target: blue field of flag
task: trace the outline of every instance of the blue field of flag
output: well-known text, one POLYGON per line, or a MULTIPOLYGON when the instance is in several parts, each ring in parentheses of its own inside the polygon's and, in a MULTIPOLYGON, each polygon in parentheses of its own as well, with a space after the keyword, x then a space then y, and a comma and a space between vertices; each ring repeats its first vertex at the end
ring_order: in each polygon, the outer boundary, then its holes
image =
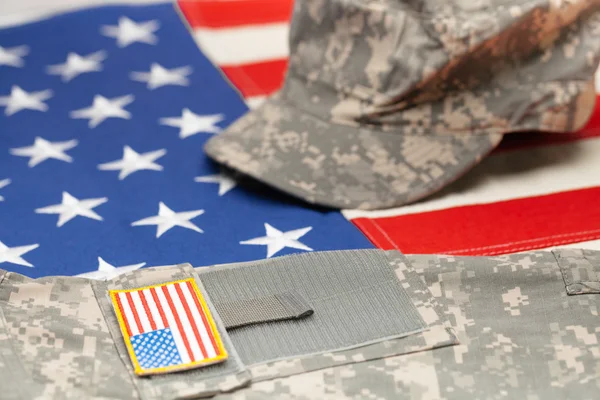
POLYGON ((256 259, 306 251, 373 247, 364 236, 338 212, 316 209, 257 184, 242 184, 210 161, 202 152, 203 143, 248 110, 243 101, 199 50, 171 4, 139 7, 107 7, 87 10, 0 31, 0 268, 33 276, 88 274, 89 277, 103 279, 145 266, 189 262, 196 266, 256 259))

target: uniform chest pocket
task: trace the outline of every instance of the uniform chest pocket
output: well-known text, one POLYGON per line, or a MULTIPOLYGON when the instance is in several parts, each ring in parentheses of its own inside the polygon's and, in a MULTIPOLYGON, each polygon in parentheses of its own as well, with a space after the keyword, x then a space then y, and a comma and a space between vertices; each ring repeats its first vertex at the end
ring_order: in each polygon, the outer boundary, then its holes
POLYGON ((428 290, 402 255, 376 251, 339 251, 295 255, 283 258, 255 261, 241 265, 227 265, 196 269, 188 265, 144 269, 124 274, 108 282, 94 282, 94 290, 121 359, 128 370, 141 400, 192 398, 237 390, 248 384, 300 374, 315 370, 457 344, 457 340, 428 290), (152 342, 157 330, 162 334, 168 322, 169 331, 165 336, 174 337, 173 352, 191 359, 191 352, 176 343, 177 337, 183 337, 190 317, 185 315, 185 304, 193 291, 182 288, 181 327, 177 325, 177 285, 194 285, 213 318, 227 356, 226 360, 199 368, 189 368, 190 362, 176 357, 175 362, 156 356, 167 368, 147 361, 147 354, 162 352, 162 343, 152 342), (169 311, 169 297, 173 299, 173 324, 168 317, 159 324, 160 314, 155 319, 156 329, 143 327, 146 317, 136 319, 133 309, 143 316, 152 314, 152 304, 164 303, 167 315, 169 311), (152 302, 153 290, 165 292, 152 302), (145 296, 148 302, 150 311, 142 303, 145 296), (154 335, 145 342, 143 335, 154 335), (151 344, 149 350, 144 347, 146 342, 151 344))

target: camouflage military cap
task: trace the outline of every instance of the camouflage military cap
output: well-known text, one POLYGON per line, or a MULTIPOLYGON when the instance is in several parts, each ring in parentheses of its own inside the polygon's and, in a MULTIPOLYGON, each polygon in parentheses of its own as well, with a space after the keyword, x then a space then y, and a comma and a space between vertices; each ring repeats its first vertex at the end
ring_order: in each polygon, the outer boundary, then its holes
POLYGON ((242 117, 224 132, 208 141, 204 150, 214 159, 270 185, 310 202, 338 208, 376 209, 402 205, 425 197, 458 178, 494 148, 506 133, 533 130, 564 132, 577 130, 584 125, 593 110, 595 99, 593 78, 600 56, 600 0, 455 0, 442 2, 434 0, 296 0, 291 27, 289 68, 283 88, 259 108, 242 117))

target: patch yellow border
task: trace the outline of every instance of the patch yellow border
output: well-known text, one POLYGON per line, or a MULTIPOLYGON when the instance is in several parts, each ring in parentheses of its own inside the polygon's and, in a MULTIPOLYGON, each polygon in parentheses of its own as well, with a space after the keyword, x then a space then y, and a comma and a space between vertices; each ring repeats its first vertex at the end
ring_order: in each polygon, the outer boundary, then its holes
POLYGON ((224 361, 228 358, 228 354, 224 347, 222 340, 211 313, 205 300, 196 283, 194 278, 173 281, 131 289, 125 289, 109 290, 109 294, 127 350, 131 361, 134 367, 134 372, 139 376, 155 374, 160 374, 190 369, 213 364, 224 361), (134 292, 146 289, 157 288, 177 283, 183 283, 190 282, 194 292, 197 297, 206 317, 217 346, 217 356, 209 359, 171 366, 148 369, 144 369, 140 366, 132 346, 130 337, 125 326, 124 318, 118 306, 118 302, 116 297, 118 293, 134 292))

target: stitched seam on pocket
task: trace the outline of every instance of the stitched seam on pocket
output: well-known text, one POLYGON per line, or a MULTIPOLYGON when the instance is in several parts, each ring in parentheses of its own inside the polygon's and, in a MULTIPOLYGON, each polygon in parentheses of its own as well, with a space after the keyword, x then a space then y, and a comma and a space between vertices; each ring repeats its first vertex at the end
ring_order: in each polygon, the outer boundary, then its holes
POLYGON ((556 260, 564 282, 566 292, 570 295, 593 294, 600 293, 600 279, 594 280, 574 280, 573 278, 572 270, 578 268, 584 268, 584 266, 578 265, 571 265, 572 262, 581 262, 585 263, 585 268, 591 272, 595 276, 597 276, 594 265, 587 257, 584 250, 553 250, 552 252, 556 260), (569 254, 562 256, 566 252, 572 253, 572 256, 569 254))
MULTIPOLYGON (((14 379, 13 386, 18 388, 19 392, 19 398, 26 400, 34 398, 35 396, 30 389, 33 388, 28 384, 22 384, 26 382, 29 383, 37 384, 33 378, 33 375, 25 367, 18 356, 19 353, 14 346, 15 339, 8 329, 8 324, 4 315, 3 309, 0 306, 0 331, 4 331, 8 342, 8 351, 11 353, 12 359, 10 363, 5 360, 7 360, 6 356, 0 353, 0 357, 3 359, 9 370, 10 374, 14 379)), ((0 285, 4 278, 8 274, 0 275, 0 285)))
POLYGON ((588 251, 584 249, 583 251, 582 249, 582 256, 591 267, 591 272, 593 273, 593 277, 591 275, 590 278, 591 278, 595 278, 590 281, 592 282, 596 282, 600 283, 600 267, 596 268, 595 269, 595 265, 588 257, 588 251))
POLYGON ((117 340, 122 340, 122 338, 116 338, 113 331, 110 327, 109 317, 106 310, 101 304, 101 300, 99 297, 100 284, 96 281, 89 281, 95 299, 104 319, 104 323, 105 323, 110 336, 113 342, 113 347, 119 358, 124 365, 128 373, 130 379, 129 380, 136 392, 138 399, 142 399, 141 393, 135 379, 136 379, 132 369, 130 367, 129 363, 129 359, 120 351, 118 347, 117 340))
MULTIPOLYGON (((250 363, 250 368, 255 382, 299 374, 316 370, 349 364, 353 364, 378 358, 382 358, 419 351, 427 351, 435 347, 442 347, 457 344, 457 339, 452 330, 446 325, 444 316, 434 307, 438 318, 429 324, 423 320, 423 316, 419 311, 418 305, 422 303, 422 297, 413 293, 427 289, 425 293, 430 294, 426 286, 418 277, 414 276, 414 284, 407 294, 410 299, 410 308, 414 309, 419 320, 424 323, 424 327, 414 331, 404 331, 400 334, 382 337, 352 345, 324 350, 310 353, 295 354, 289 357, 273 358, 250 363), (358 349, 368 349, 366 358, 354 358, 358 349), (428 343, 423 339, 425 335, 440 338, 428 343), (426 334, 419 335, 425 331, 430 331, 426 334), (311 361, 303 363, 306 359, 311 361)), ((282 266, 279 268, 287 268, 292 261, 309 257, 314 257, 311 264, 319 264, 318 257, 305 255, 294 255, 287 258, 286 267, 282 266)), ((386 256, 380 262, 387 264, 392 274, 397 275, 397 265, 391 265, 391 260, 386 256)), ((407 291, 395 275, 394 279, 384 280, 387 284, 394 282, 407 291)), ((265 272, 271 270, 262 263, 254 266, 255 273, 257 268, 265 268, 265 272)), ((206 274, 217 273, 227 270, 223 268, 206 272, 206 274)), ((209 281, 209 288, 211 280, 222 282, 214 276, 209 281)), ((433 298, 427 298, 434 306, 433 298)), ((364 286, 357 290, 368 290, 364 286)), ((429 304, 424 304, 425 308, 429 308, 429 304)), ((378 249, 372 252, 381 253, 378 249)), ((318 305, 313 304, 316 311, 318 305)), ((331 298, 331 296, 317 298, 331 298)), ((377 285, 368 285, 372 288, 377 285)), ((376 262, 371 258, 371 262, 376 262)), ((311 297, 311 302, 315 300, 311 297)))

